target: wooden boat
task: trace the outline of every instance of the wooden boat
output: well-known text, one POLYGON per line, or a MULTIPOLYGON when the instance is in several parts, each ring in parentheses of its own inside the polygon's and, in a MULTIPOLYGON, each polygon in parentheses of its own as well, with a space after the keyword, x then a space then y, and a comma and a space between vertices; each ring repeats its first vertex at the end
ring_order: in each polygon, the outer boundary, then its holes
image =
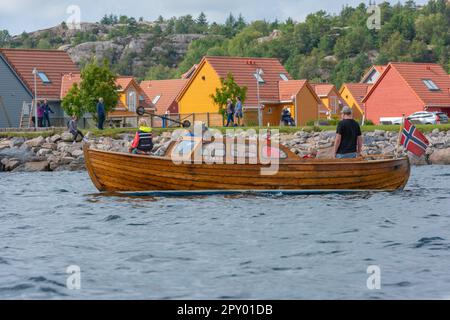
MULTIPOLYGON (((261 175, 261 169, 270 166, 259 162, 251 165, 248 161, 243 164, 234 163, 230 164, 208 164, 203 161, 195 163, 174 164, 173 157, 186 142, 187 137, 180 141, 172 142, 168 148, 165 155, 161 157, 145 155, 137 155, 103 151, 92 149, 87 144, 83 147, 87 170, 94 184, 99 191, 112 192, 193 192, 197 193, 206 192, 233 192, 254 191, 277 192, 282 191, 288 193, 297 192, 304 193, 312 192, 373 190, 392 191, 404 188, 409 178, 410 172, 410 164, 408 158, 380 157, 369 159, 302 159, 283 145, 279 145, 279 153, 283 155, 279 161, 279 169, 274 175, 261 175)), ((194 153, 205 146, 197 139, 188 151, 187 157, 193 159, 194 153)))

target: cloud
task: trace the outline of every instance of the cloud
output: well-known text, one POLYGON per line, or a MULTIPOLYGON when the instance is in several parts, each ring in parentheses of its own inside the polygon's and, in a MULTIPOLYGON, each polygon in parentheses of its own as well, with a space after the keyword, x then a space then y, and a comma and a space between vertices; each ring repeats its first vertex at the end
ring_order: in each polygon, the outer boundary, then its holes
MULTIPOLYGON (((338 12, 346 4, 355 6, 362 2, 361 0, 324 0, 320 1, 302 0, 194 0, 171 0, 157 1, 129 0, 125 1, 109 0, 20 0, 0 0, 0 29, 7 29, 13 34, 18 34, 25 30, 32 31, 56 25, 66 20, 69 16, 66 12, 67 6, 76 5, 80 7, 82 20, 92 22, 100 20, 103 15, 111 13, 119 15, 123 14, 136 17, 143 17, 147 20, 154 20, 160 15, 166 17, 179 16, 191 13, 195 18, 202 10, 207 16, 209 21, 223 22, 230 12, 236 15, 241 13, 248 21, 260 19, 274 20, 275 19, 284 20, 289 17, 299 21, 304 19, 307 14, 321 10, 325 10, 332 13, 338 12)), ((418 0, 417 3, 423 3, 427 0, 418 0)))

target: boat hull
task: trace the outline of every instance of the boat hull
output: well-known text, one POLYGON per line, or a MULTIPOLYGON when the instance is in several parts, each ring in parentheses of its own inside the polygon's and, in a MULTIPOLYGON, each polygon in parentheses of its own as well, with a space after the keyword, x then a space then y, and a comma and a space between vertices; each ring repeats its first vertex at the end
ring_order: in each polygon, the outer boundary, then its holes
POLYGON ((87 170, 94 184, 100 192, 141 192, 184 191, 191 192, 200 191, 207 192, 228 191, 238 191, 315 190, 327 190, 331 191, 344 190, 377 190, 390 191, 403 189, 407 182, 410 174, 410 165, 407 158, 368 161, 364 160, 359 161, 331 160, 306 160, 281 162, 277 174, 268 176, 261 175, 261 168, 268 166, 256 164, 184 164, 176 165, 170 159, 148 156, 135 155, 95 150, 85 146, 84 151, 87 170))

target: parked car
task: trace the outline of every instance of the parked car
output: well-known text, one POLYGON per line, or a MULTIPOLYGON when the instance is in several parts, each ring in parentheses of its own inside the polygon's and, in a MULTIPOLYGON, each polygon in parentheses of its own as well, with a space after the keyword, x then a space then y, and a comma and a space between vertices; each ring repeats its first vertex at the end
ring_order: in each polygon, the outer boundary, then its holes
POLYGON ((449 118, 447 114, 443 112, 433 112, 439 117, 439 121, 441 124, 445 124, 449 123, 449 118))
POLYGON ((437 124, 439 120, 440 122, 440 117, 434 113, 432 112, 423 111, 419 112, 416 112, 406 118, 412 123, 415 124, 437 124))

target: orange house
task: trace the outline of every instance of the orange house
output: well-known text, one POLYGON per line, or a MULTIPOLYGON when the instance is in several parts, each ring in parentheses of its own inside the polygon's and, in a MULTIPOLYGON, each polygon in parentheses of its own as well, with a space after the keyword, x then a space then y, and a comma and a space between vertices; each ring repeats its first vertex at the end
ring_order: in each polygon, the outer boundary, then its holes
POLYGON ((338 115, 340 111, 344 104, 344 102, 339 93, 337 89, 333 84, 323 83, 317 84, 311 84, 317 95, 322 102, 322 106, 320 108, 320 118, 324 119, 325 118, 330 118, 334 115, 338 115))
MULTIPOLYGON (((137 118, 136 109, 142 105, 148 112, 154 112, 155 108, 145 93, 133 77, 125 76, 119 76, 116 80, 116 84, 119 88, 119 103, 108 113, 107 120, 116 122, 122 126, 137 126, 137 118)), ((70 89, 75 83, 79 84, 81 81, 81 74, 67 74, 62 76, 61 95, 61 99, 65 97, 70 89)))
POLYGON ((371 120, 377 124, 381 123, 380 118, 400 117, 404 114, 407 116, 415 112, 422 111, 431 111, 444 112, 450 115, 450 79, 447 73, 440 65, 431 63, 390 63, 369 91, 362 101, 364 103, 366 112, 366 118, 371 120))
POLYGON ((370 89, 372 85, 364 83, 345 83, 341 88, 339 93, 343 100, 345 101, 346 105, 352 108, 354 119, 362 120, 364 116, 364 105, 362 101, 365 96, 370 89))

